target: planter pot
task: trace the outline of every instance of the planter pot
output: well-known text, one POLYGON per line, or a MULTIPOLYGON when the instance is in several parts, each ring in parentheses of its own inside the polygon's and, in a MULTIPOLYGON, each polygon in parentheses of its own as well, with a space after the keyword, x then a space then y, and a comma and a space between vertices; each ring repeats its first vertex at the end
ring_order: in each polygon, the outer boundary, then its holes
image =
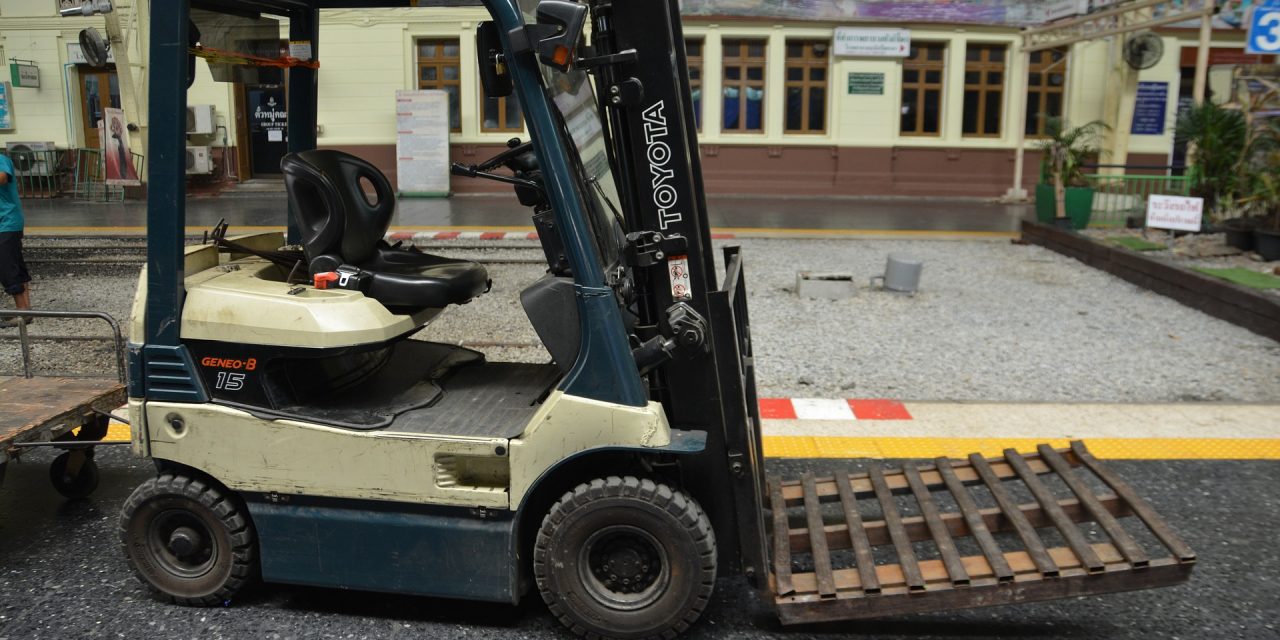
MULTIPOLYGON (((1064 203, 1067 216, 1071 221, 1071 228, 1079 230, 1087 227, 1092 213, 1094 190, 1088 187, 1068 187, 1065 194, 1064 203)), ((1036 215, 1039 222, 1052 225, 1056 216, 1056 207, 1053 184, 1038 184, 1036 188, 1036 215)))
POLYGON ((1255 251, 1266 261, 1271 261, 1280 260, 1280 231, 1274 230, 1265 230, 1259 229, 1254 231, 1255 251))
POLYGON ((1254 233, 1257 223, 1247 218, 1235 218, 1221 222, 1220 228, 1225 234, 1225 244, 1246 251, 1251 251, 1255 248, 1254 233))

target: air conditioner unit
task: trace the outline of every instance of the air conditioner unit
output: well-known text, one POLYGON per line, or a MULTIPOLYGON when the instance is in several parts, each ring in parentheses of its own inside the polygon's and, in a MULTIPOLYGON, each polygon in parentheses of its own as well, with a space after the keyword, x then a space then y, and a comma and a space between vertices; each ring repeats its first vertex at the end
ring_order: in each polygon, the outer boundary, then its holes
POLYGON ((207 146, 195 146, 186 148, 186 174, 210 174, 213 170, 213 164, 211 154, 211 148, 207 146))
POLYGON ((186 120, 186 133, 189 135, 206 135, 215 133, 214 105, 190 105, 187 107, 186 120))
POLYGON ((54 152, 56 148, 53 142, 15 142, 6 142, 6 151, 16 170, 20 176, 52 176, 56 169, 56 158, 54 152))

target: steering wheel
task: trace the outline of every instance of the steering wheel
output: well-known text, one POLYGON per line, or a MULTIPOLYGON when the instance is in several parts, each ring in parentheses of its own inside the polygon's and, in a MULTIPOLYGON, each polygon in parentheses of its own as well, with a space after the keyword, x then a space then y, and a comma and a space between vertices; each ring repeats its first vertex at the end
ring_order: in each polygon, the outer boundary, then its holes
POLYGON ((532 141, 523 142, 518 138, 511 138, 507 143, 508 149, 501 152, 473 168, 477 171, 488 172, 495 168, 505 165, 522 155, 532 150, 532 141))

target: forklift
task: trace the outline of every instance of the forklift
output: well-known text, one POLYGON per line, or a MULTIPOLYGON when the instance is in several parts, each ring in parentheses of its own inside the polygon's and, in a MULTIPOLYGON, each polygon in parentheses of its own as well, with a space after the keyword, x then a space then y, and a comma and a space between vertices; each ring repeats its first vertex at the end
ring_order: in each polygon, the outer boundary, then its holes
POLYGON ((289 68, 288 154, 282 163, 289 197, 289 232, 233 236, 220 226, 209 243, 184 248, 184 112, 203 20, 212 15, 285 17, 291 40, 307 42, 318 60, 320 9, 419 5, 405 0, 178 0, 151 3, 149 253, 134 304, 128 352, 132 448, 158 470, 129 497, 119 519, 123 551, 142 582, 160 598, 182 605, 225 606, 254 580, 515 604, 535 591, 571 632, 590 638, 673 638, 696 624, 720 577, 746 580, 788 625, 1015 603, 1179 584, 1189 579, 1196 556, 1139 495, 1079 444, 990 459, 980 457, 785 480, 765 475, 742 252, 726 247, 719 275, 710 236, 677 0, 484 0, 490 19, 476 28, 480 70, 487 96, 517 96, 531 137, 476 165, 452 165, 454 175, 507 182, 530 214, 546 259, 546 274, 520 293, 523 309, 551 357, 543 364, 491 361, 478 351, 431 341, 431 322, 442 313, 460 314, 492 284, 484 266, 383 241, 396 203, 390 183, 372 163, 336 150, 315 149, 317 70, 305 64, 289 68))

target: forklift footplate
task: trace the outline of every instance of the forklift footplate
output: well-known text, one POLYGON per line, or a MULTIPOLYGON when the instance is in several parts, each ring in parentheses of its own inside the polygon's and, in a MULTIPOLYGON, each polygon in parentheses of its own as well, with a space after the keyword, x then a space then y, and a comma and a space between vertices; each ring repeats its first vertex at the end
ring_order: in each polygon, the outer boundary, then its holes
POLYGON ((1061 451, 1042 444, 1032 456, 1005 449, 1003 459, 988 460, 974 453, 965 463, 939 458, 932 466, 916 465, 888 471, 873 466, 868 473, 819 478, 808 472, 798 481, 767 480, 772 516, 772 583, 779 615, 784 625, 845 620, 1006 604, 1173 585, 1189 580, 1196 555, 1133 489, 1091 455, 1080 441, 1061 451))

